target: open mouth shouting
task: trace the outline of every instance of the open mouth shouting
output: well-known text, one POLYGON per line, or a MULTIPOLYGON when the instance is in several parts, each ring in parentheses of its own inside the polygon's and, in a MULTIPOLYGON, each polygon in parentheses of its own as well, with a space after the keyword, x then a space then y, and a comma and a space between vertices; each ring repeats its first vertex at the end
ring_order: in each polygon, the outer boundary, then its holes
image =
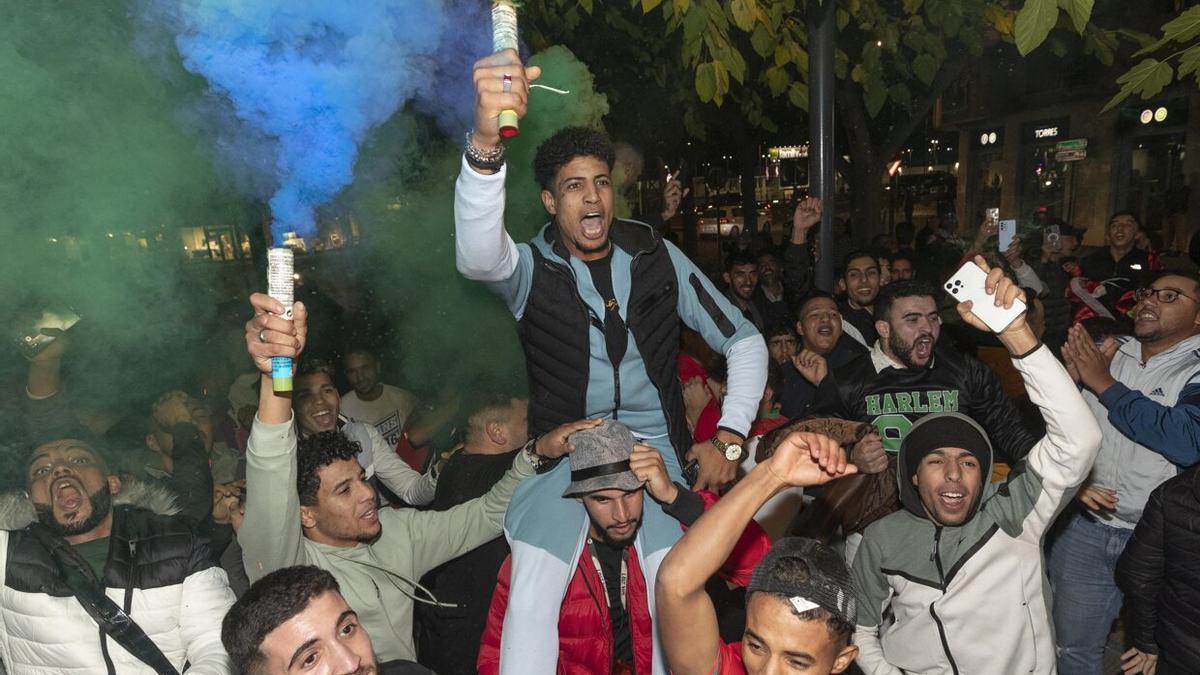
POLYGON ((583 238, 595 242, 601 242, 607 237, 607 230, 603 213, 598 210, 591 210, 584 213, 580 221, 580 232, 583 238))
POLYGON ((947 490, 939 493, 939 501, 942 509, 950 513, 959 514, 967 507, 966 493, 959 491, 947 490))
POLYGON ((930 358, 934 346, 934 342, 931 336, 922 336, 915 341, 913 345, 913 355, 915 359, 922 362, 930 358))
POLYGON ((74 478, 61 478, 54 483, 53 492, 54 505, 62 515, 73 520, 86 498, 82 487, 74 478))

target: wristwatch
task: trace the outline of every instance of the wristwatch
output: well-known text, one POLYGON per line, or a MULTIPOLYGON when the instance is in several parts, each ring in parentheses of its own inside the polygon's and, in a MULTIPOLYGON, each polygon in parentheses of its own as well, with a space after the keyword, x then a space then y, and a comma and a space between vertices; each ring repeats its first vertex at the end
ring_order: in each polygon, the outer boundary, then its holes
POLYGON ((715 435, 710 441, 719 451, 723 453, 726 459, 733 462, 740 462, 745 454, 743 446, 739 443, 728 443, 719 439, 715 435))

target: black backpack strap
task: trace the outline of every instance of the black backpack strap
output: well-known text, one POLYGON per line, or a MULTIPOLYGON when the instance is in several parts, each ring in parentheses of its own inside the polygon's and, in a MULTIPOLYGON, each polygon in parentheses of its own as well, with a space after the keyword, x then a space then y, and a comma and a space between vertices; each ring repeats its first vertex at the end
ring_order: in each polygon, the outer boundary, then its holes
POLYGON ((103 587, 92 570, 75 552, 71 545, 39 523, 28 526, 27 530, 51 555, 64 582, 87 613, 99 626, 102 633, 110 637, 126 650, 161 675, 179 675, 179 673, 158 647, 126 612, 104 593, 103 587))

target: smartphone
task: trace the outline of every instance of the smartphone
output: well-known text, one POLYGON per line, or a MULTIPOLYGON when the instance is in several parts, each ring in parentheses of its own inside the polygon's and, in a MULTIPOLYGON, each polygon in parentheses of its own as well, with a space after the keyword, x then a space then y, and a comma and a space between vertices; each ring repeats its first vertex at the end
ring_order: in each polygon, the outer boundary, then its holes
POLYGON ((698 478, 699 470, 699 465, 698 460, 692 459, 682 470, 682 474, 689 487, 694 486, 698 478))
POLYGON ((1025 303, 1017 299, 1010 309, 994 306, 994 297, 987 294, 985 287, 986 275, 981 268, 972 261, 967 261, 944 285, 945 289, 959 303, 970 299, 973 303, 972 312, 978 317, 995 333, 1000 333, 1012 323, 1026 308, 1025 303))
POLYGON ((27 359, 32 359, 40 353, 56 340, 56 336, 43 334, 42 329, 56 329, 64 331, 68 330, 80 321, 80 316, 69 308, 57 308, 53 309, 45 309, 31 316, 25 321, 21 323, 16 339, 19 348, 27 359))
POLYGON ((1051 225, 1046 228, 1045 235, 1045 241, 1053 250, 1057 251, 1061 249, 1061 231, 1059 225, 1051 225))
POLYGON ((998 221, 998 247, 1000 252, 1003 253, 1007 251, 1011 245, 1016 235, 1017 227, 1016 219, 1006 219, 998 221))

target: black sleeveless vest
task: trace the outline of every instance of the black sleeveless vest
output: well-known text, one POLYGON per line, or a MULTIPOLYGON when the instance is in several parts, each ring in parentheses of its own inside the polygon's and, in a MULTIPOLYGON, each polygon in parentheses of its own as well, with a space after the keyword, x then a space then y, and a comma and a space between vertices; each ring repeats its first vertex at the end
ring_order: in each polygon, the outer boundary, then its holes
MULTIPOLYGON (((518 328, 526 358, 530 395, 529 419, 531 435, 545 434, 561 424, 585 418, 589 370, 589 332, 594 317, 579 294, 572 269, 548 258, 533 244, 534 266, 530 293, 518 328)), ((610 228, 612 243, 633 257, 626 323, 652 383, 656 387, 668 427, 671 442, 683 467, 692 438, 687 426, 677 369, 681 324, 677 310, 678 290, 674 266, 662 238, 646 225, 617 219, 610 228)), ((569 255, 558 239, 557 228, 551 224, 542 236, 564 260, 569 255)), ((618 421, 622 384, 616 372, 613 409, 618 421)))

